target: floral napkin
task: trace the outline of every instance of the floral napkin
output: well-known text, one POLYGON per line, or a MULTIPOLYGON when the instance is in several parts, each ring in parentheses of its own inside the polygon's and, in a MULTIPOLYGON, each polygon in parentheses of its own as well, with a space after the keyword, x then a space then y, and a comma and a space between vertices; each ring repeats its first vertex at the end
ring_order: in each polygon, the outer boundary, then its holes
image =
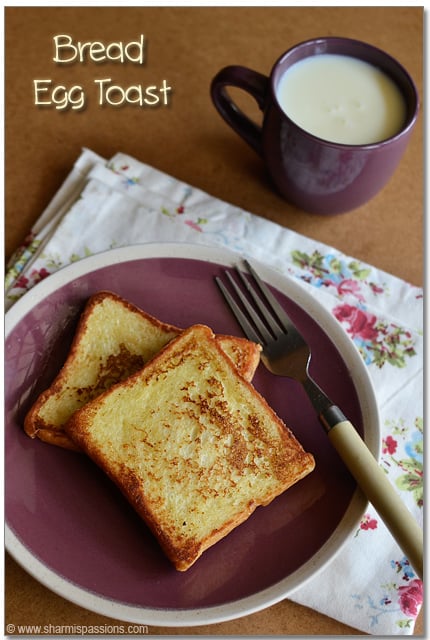
MULTIPOLYGON (((63 185, 41 216, 25 243, 16 253, 6 274, 6 309, 40 280, 67 264, 98 252, 130 244, 168 241, 216 244, 240 252, 271 266, 300 282, 337 318, 360 352, 372 378, 380 411, 382 435, 380 464, 411 512, 422 526, 423 514, 423 293, 421 289, 322 244, 233 206, 121 153, 107 161, 91 151, 84 149, 63 185)), ((377 635, 411 634, 423 600, 423 586, 373 508, 369 507, 355 533, 331 563, 314 578, 288 597, 366 633, 377 635)))

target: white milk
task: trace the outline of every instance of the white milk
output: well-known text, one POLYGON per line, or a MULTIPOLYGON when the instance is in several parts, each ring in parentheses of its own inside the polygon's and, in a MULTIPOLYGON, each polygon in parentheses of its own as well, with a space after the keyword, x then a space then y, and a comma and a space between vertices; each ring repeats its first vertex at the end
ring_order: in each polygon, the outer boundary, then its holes
POLYGON ((334 142, 357 145, 374 143, 385 139, 400 131, 405 120, 406 106, 399 89, 391 79, 377 68, 361 60, 347 56, 332 54, 322 54, 307 58, 294 64, 282 77, 277 88, 277 98, 284 112, 296 123, 309 132, 323 139, 334 142))

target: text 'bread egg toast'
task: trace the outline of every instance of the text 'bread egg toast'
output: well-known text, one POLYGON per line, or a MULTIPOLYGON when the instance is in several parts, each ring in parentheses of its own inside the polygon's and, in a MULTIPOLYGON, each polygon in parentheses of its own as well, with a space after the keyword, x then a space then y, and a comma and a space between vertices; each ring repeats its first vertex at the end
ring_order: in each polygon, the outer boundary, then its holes
POLYGON ((141 370, 76 411, 65 426, 66 432, 111 478, 154 533, 166 555, 178 570, 185 571, 210 547, 247 519, 257 506, 265 505, 313 470, 315 461, 249 382, 244 379, 222 349, 210 328, 196 324, 186 330, 168 344, 141 370))

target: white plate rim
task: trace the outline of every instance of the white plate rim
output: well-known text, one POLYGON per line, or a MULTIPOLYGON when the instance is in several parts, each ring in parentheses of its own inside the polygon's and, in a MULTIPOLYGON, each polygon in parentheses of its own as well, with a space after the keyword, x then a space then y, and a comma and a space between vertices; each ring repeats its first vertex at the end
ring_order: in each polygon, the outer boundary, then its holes
MULTIPOLYGON (((169 258, 192 259, 234 267, 242 257, 248 257, 264 279, 310 314, 336 345, 350 373, 355 386, 363 416, 363 437, 375 458, 380 459, 380 434, 378 406, 370 375, 357 349, 340 324, 302 284, 292 278, 253 258, 218 246, 201 244, 170 242, 151 242, 112 249, 89 256, 60 269, 36 285, 14 304, 5 315, 5 340, 24 316, 35 306, 53 292, 76 279, 105 267, 125 262, 155 258, 169 258)), ((72 583, 49 568, 30 551, 5 522, 5 548, 18 563, 33 577, 52 591, 83 608, 113 618, 131 623, 169 627, 195 626, 213 624, 243 617, 267 608, 284 599, 317 575, 335 558, 350 538, 367 506, 367 501, 361 491, 357 489, 338 527, 320 549, 301 567, 281 581, 261 591, 241 599, 220 605, 182 610, 128 605, 91 592, 72 583)))

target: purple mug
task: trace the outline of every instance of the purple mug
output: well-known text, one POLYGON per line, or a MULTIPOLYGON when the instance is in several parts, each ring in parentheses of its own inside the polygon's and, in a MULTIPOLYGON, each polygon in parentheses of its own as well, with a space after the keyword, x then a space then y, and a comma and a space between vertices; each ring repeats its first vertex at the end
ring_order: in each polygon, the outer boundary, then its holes
POLYGON ((343 213, 359 207, 379 192, 393 174, 407 145, 417 117, 418 109, 418 95, 414 82, 406 70, 392 57, 380 49, 360 41, 338 37, 327 37, 314 39, 300 43, 283 54, 275 64, 269 77, 242 66, 227 66, 216 75, 211 84, 211 97, 216 108, 225 121, 261 156, 277 189, 284 198, 305 211, 326 215, 343 213), (405 102, 406 114, 403 126, 395 135, 381 141, 369 144, 346 144, 328 141, 306 131, 290 119, 281 107, 276 93, 279 83, 287 69, 297 62, 321 54, 335 54, 353 57, 377 67, 393 80, 402 93, 405 102), (261 127, 253 122, 233 101, 226 90, 228 86, 239 88, 249 93, 255 100, 263 113, 263 122, 261 127))

